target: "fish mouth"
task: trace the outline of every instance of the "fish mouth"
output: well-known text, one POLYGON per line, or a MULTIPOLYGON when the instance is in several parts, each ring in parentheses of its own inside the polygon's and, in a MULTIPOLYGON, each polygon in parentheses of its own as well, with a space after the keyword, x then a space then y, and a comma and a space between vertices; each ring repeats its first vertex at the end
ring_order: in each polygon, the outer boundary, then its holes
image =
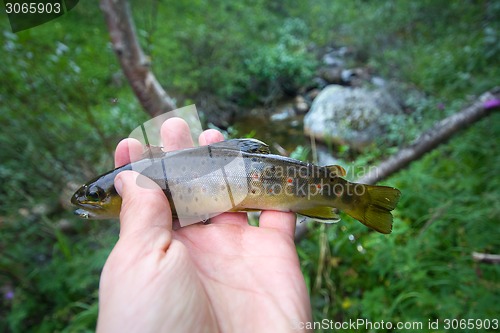
POLYGON ((79 208, 75 210, 74 209, 74 214, 78 216, 83 219, 103 219, 112 218, 115 216, 107 216, 110 214, 106 214, 106 211, 100 206, 85 204, 80 203, 77 205, 84 208, 79 208))
POLYGON ((73 202, 74 205, 81 207, 75 210, 74 209, 74 214, 84 219, 94 219, 99 218, 99 214, 96 214, 94 211, 102 210, 102 206, 96 205, 80 202, 73 202))
POLYGON ((84 209, 79 208, 74 211, 74 214, 81 218, 85 219, 89 219, 91 214, 92 213, 84 209))

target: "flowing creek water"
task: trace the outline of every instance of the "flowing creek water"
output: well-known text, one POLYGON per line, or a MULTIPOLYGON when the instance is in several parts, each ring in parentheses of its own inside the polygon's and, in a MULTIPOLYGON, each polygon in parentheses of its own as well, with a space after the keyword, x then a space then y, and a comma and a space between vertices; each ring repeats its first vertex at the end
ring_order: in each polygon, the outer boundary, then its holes
POLYGON ((276 152, 275 144, 284 148, 289 153, 299 146, 310 146, 310 138, 304 134, 303 125, 304 115, 293 115, 285 117, 282 119, 272 119, 270 112, 263 110, 260 112, 256 110, 242 115, 237 118, 233 126, 239 136, 244 137, 249 135, 270 145, 271 149, 276 152))

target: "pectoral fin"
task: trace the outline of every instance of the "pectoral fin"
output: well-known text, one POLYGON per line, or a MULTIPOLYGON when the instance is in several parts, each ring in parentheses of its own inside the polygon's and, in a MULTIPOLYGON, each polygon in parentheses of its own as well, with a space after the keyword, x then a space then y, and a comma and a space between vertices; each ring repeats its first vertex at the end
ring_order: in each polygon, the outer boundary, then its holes
POLYGON ((308 209, 297 211, 298 214, 311 218, 319 222, 326 223, 336 223, 340 221, 340 217, 337 213, 337 211, 335 208, 324 206, 325 207, 319 206, 321 207, 316 207, 308 209))

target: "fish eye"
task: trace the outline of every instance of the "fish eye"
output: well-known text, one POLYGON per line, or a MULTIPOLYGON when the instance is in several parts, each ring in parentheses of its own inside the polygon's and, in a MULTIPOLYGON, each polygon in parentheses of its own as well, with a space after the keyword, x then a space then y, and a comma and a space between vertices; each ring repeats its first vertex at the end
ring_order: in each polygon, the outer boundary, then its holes
POLYGON ((101 188, 97 186, 93 186, 88 189, 86 196, 90 201, 97 202, 103 200, 105 197, 105 191, 101 188))

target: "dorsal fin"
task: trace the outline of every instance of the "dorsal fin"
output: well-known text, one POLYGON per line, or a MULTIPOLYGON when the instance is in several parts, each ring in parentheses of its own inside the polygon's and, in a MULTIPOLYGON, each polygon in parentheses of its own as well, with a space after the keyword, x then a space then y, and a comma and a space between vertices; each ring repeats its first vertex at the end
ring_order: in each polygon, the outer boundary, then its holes
POLYGON ((326 166, 326 167, 329 172, 331 176, 335 176, 342 177, 346 176, 346 171, 342 166, 336 165, 329 165, 331 166, 326 166))
POLYGON ((256 139, 230 139, 232 140, 223 141, 212 144, 209 146, 216 148, 222 148, 236 150, 249 153, 270 154, 270 150, 268 145, 261 141, 256 139))
POLYGON ((160 158, 164 156, 165 154, 165 152, 163 151, 161 146, 147 145, 146 144, 146 148, 144 152, 142 153, 141 158, 141 159, 145 159, 147 158, 151 159, 160 158))

